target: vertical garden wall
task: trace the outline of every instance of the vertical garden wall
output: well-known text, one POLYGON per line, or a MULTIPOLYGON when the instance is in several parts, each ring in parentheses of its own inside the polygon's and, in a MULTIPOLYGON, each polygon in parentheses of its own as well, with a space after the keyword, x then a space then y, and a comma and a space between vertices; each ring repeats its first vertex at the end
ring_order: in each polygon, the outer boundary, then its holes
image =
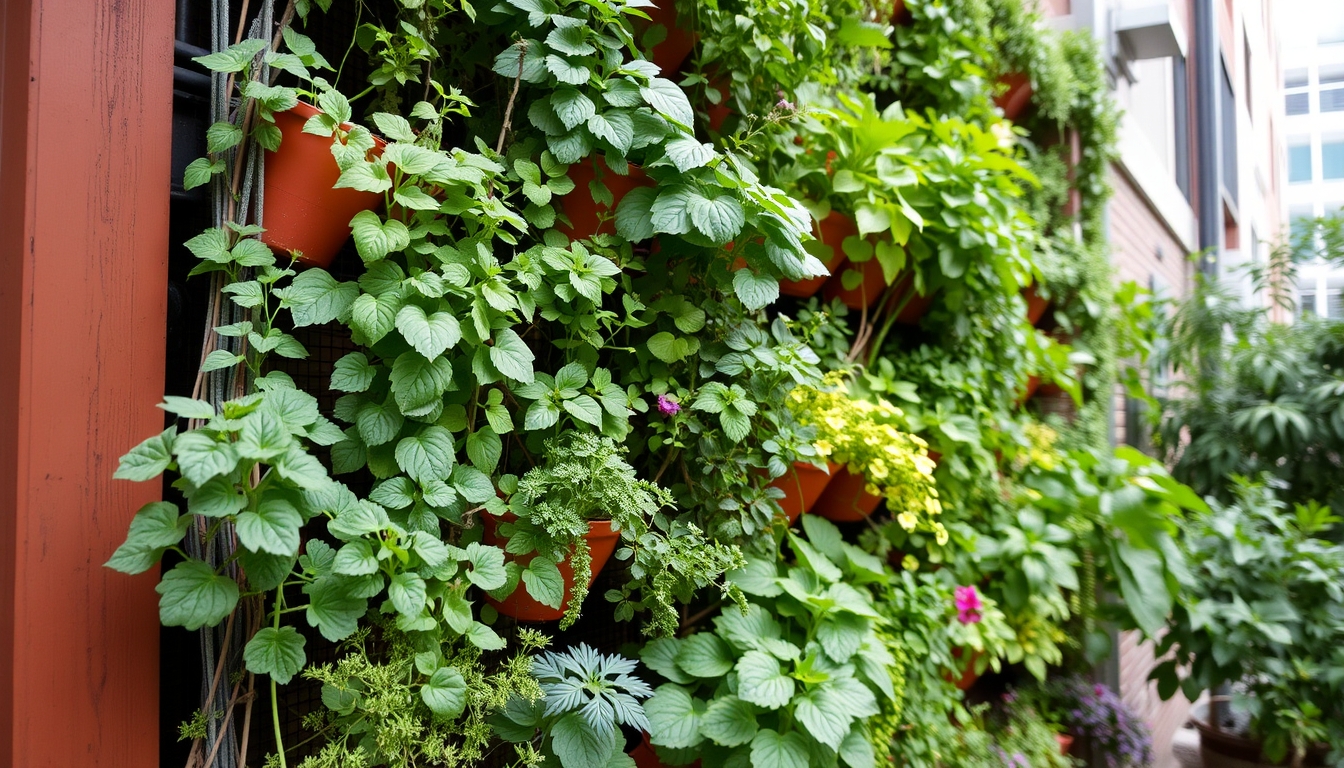
POLYGON ((186 241, 213 296, 195 392, 163 402, 174 423, 124 456, 118 478, 170 483, 168 499, 142 508, 108 566, 132 574, 160 568, 161 621, 203 633, 206 704, 181 727, 198 760, 277 765, 559 765, 949 766, 1069 764, 1057 735, 1085 736, 1075 751, 1143 759, 1141 727, 1094 733, 1074 714, 1089 686, 1060 682, 1107 657, 1112 627, 1159 630, 1183 578, 1173 520, 1203 503, 1150 459, 1106 445, 1107 411, 1119 357, 1143 354, 1143 304, 1135 289, 1113 285, 1100 225, 1116 117, 1089 37, 1049 31, 1017 0, 804 3, 780 0, 653 5, 637 0, 511 0, 490 7, 430 0, 360 5, 353 15, 322 0, 299 0, 232 19, 218 6, 216 51, 197 60, 214 73, 214 123, 184 185, 211 189, 216 225, 186 241), (311 708, 291 704, 297 690, 315 691, 311 708))

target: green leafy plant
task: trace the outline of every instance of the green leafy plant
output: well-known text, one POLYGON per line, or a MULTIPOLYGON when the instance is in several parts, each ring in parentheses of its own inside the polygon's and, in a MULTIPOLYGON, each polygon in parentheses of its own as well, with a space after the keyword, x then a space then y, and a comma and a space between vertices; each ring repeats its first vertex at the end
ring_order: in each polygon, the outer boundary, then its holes
POLYGON ((883 563, 842 540, 837 529, 827 521, 804 517, 808 539, 789 533, 787 541, 797 560, 785 567, 769 558, 753 558, 733 578, 750 597, 746 611, 730 608, 714 619, 715 628, 680 639, 659 639, 647 645, 642 655, 645 665, 667 679, 647 704, 652 742, 677 765, 697 756, 714 765, 737 759, 755 766, 808 766, 813 758, 842 761, 853 768, 870 768, 875 760, 866 720, 900 701, 890 671, 896 661, 880 630, 884 622, 864 584, 885 578, 883 563))
POLYGON ((493 722, 501 736, 516 743, 532 742, 540 735, 539 753, 544 759, 553 756, 563 768, 581 768, 622 764, 614 759, 622 755, 625 742, 621 727, 645 732, 650 726, 640 701, 653 693, 646 683, 634 676, 636 661, 617 655, 602 654, 582 643, 563 653, 547 652, 533 662, 533 672, 544 696, 530 700, 516 696, 493 722))
POLYGON ((1169 698, 1179 690, 1192 697, 1225 683, 1236 684, 1241 694, 1236 707, 1249 715, 1249 734, 1263 741, 1265 755, 1275 761, 1289 756, 1297 765, 1318 742, 1331 746, 1333 765, 1344 765, 1344 711, 1344 679, 1336 672, 1344 658, 1344 553, 1328 538, 1341 519, 1315 503, 1289 505, 1277 498, 1277 485, 1234 478, 1234 503, 1218 504, 1191 519, 1182 531, 1181 546, 1188 554, 1192 579, 1181 593, 1158 650, 1174 654, 1153 671, 1162 695, 1169 698))

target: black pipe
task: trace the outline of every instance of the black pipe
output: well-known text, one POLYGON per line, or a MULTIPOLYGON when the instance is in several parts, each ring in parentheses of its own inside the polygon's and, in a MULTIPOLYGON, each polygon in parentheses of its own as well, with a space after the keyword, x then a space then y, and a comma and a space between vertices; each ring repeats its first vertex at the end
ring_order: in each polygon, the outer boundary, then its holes
POLYGON ((1199 248, 1206 254, 1199 262, 1201 270, 1211 276, 1217 276, 1222 242, 1222 213, 1219 173, 1220 114, 1218 108, 1219 46, 1217 36, 1214 0, 1194 0, 1195 29, 1194 54, 1196 88, 1195 113, 1197 157, 1198 222, 1199 248))

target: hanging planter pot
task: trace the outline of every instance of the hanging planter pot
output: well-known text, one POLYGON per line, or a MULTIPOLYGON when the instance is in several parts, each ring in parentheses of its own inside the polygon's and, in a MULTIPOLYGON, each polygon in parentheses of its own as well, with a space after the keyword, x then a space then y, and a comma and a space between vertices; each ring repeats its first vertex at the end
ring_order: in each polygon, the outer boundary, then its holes
POLYGON ((1034 284, 1023 289, 1022 295, 1027 305, 1027 320, 1033 326, 1037 326, 1050 307, 1050 300, 1038 294, 1034 284))
MULTIPOLYGON (((968 691, 979 678, 980 674, 977 670, 977 663, 984 654, 980 651, 971 651, 966 665, 959 676, 954 681, 952 672, 945 674, 944 679, 954 682, 957 688, 962 691, 968 691)), ((962 648, 953 648, 953 657, 960 660, 965 654, 962 648)))
POLYGON ((780 292, 785 295, 801 298, 812 297, 835 274, 845 259, 841 245, 846 237, 857 235, 857 227, 849 216, 833 210, 827 217, 815 225, 815 230, 818 241, 832 249, 832 255, 826 262, 827 269, 831 274, 796 281, 786 280, 780 282, 780 292))
MULTIPOLYGON (((660 758, 647 733, 644 733, 640 744, 626 754, 634 761, 636 768, 669 768, 660 758)), ((700 759, 689 764, 688 768, 700 768, 701 764, 700 759)))
MULTIPOLYGON (((536 600, 527 592, 526 585, 520 580, 512 594, 501 601, 487 595, 485 600, 501 614, 512 617, 521 622, 537 622, 556 621, 563 617, 568 606, 570 591, 577 579, 570 562, 568 558, 556 565, 564 582, 564 598, 559 608, 553 608, 536 600)), ((591 563, 586 583, 590 586, 612 555, 621 536, 609 520, 588 521, 589 531, 584 537, 589 547, 591 563)), ((498 522, 492 515, 482 515, 484 530, 483 542, 489 545, 503 547, 507 541, 497 531, 498 522)), ((525 568, 537 554, 515 555, 506 553, 506 560, 517 563, 520 568, 525 568)), ((506 523, 517 519, 511 513, 499 519, 506 523)))
POLYGON ((602 165, 601 181, 612 194, 612 205, 608 207, 594 199, 589 185, 598 178, 595 168, 600 161, 596 156, 583 159, 569 168, 568 175, 575 185, 574 189, 560 198, 564 212, 571 222, 570 227, 558 222, 555 227, 571 239, 583 239, 599 234, 615 234, 614 211, 625 195, 636 188, 652 186, 652 182, 639 166, 629 165, 626 175, 620 175, 602 165))
POLYGON ((705 110, 710 130, 716 133, 720 132, 727 119, 736 112, 729 104, 731 94, 729 80, 721 78, 711 81, 708 87, 720 93, 720 101, 716 104, 708 105, 705 110))
MULTIPOLYGON (((292 251, 300 253, 299 261, 305 265, 325 268, 329 265, 351 234, 350 220, 361 211, 372 210, 384 202, 384 195, 346 188, 334 189, 341 172, 331 152, 331 138, 302 132, 307 120, 322 113, 316 107, 300 101, 293 109, 275 114, 275 124, 282 134, 279 151, 266 151, 265 162, 262 220, 265 230, 260 239, 279 255, 286 256, 292 251)), ((380 153, 386 143, 375 136, 375 153, 380 153)), ((354 126, 345 124, 347 130, 354 126)))
MULTIPOLYGON (((1260 741, 1243 734, 1216 727, 1208 722, 1208 703, 1202 703, 1195 706, 1191 713, 1191 720, 1199 733, 1200 739, 1201 756, 1207 768, 1246 768, 1251 765, 1255 768, 1290 765, 1291 757, 1276 763, 1263 756, 1263 746, 1260 741)), ((1307 749, 1302 766, 1316 768, 1326 765, 1325 759, 1329 750, 1325 745, 1317 745, 1307 749)))
POLYGON ((678 73, 698 42, 699 34, 681 23, 673 0, 658 0, 657 7, 647 7, 643 9, 650 17, 649 26, 660 25, 667 30, 666 37, 648 50, 648 59, 659 67, 664 77, 670 77, 678 73))
POLYGON ((1075 739, 1071 734, 1057 733, 1055 737, 1059 746, 1060 754, 1066 756, 1070 754, 1075 739))
POLYGON ((861 263, 849 263, 846 268, 835 272, 824 284, 821 294, 828 302, 838 298, 852 310, 873 309, 886 288, 885 275, 876 257, 861 263), (854 288, 845 288, 843 281, 844 272, 857 269, 862 275, 862 281, 854 288))
POLYGON ((861 474, 852 473, 846 468, 842 468, 835 475, 818 499, 814 507, 814 512, 818 515, 834 522, 859 522, 868 518, 884 500, 881 496, 868 493, 865 489, 867 479, 861 474))
POLYGON ((1022 115, 1030 104, 1034 91, 1030 77, 1024 73, 1011 73, 1000 78, 999 83, 1006 86, 1006 90, 994 99, 996 105, 1001 109, 1008 120, 1015 121, 1022 115))
POLYGON ((894 0, 892 7, 892 11, 890 21, 894 26, 904 26, 910 23, 912 19, 905 0, 894 0))
POLYGON ((1033 397, 1041 386, 1042 382, 1039 376, 1033 375, 1029 375, 1026 385, 1022 393, 1017 400, 1017 405, 1021 405, 1033 397))
POLYGON ((790 525, 794 524, 802 514, 811 509, 835 475, 840 465, 829 464, 826 471, 804 462, 795 462, 789 472, 771 482, 770 487, 779 488, 786 495, 778 502, 784 511, 790 525))

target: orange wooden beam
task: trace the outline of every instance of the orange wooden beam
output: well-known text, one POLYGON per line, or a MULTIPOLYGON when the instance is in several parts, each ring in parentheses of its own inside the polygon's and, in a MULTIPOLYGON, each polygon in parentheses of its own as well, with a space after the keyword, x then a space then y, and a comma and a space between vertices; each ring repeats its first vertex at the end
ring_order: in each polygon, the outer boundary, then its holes
POLYGON ((163 392, 171 130, 173 4, 164 0, 0 0, 0 765, 138 767, 158 764, 158 630, 153 573, 134 579, 102 568, 139 506, 160 496, 157 483, 134 484, 110 479, 121 453, 163 426, 163 415, 154 407, 163 392))

